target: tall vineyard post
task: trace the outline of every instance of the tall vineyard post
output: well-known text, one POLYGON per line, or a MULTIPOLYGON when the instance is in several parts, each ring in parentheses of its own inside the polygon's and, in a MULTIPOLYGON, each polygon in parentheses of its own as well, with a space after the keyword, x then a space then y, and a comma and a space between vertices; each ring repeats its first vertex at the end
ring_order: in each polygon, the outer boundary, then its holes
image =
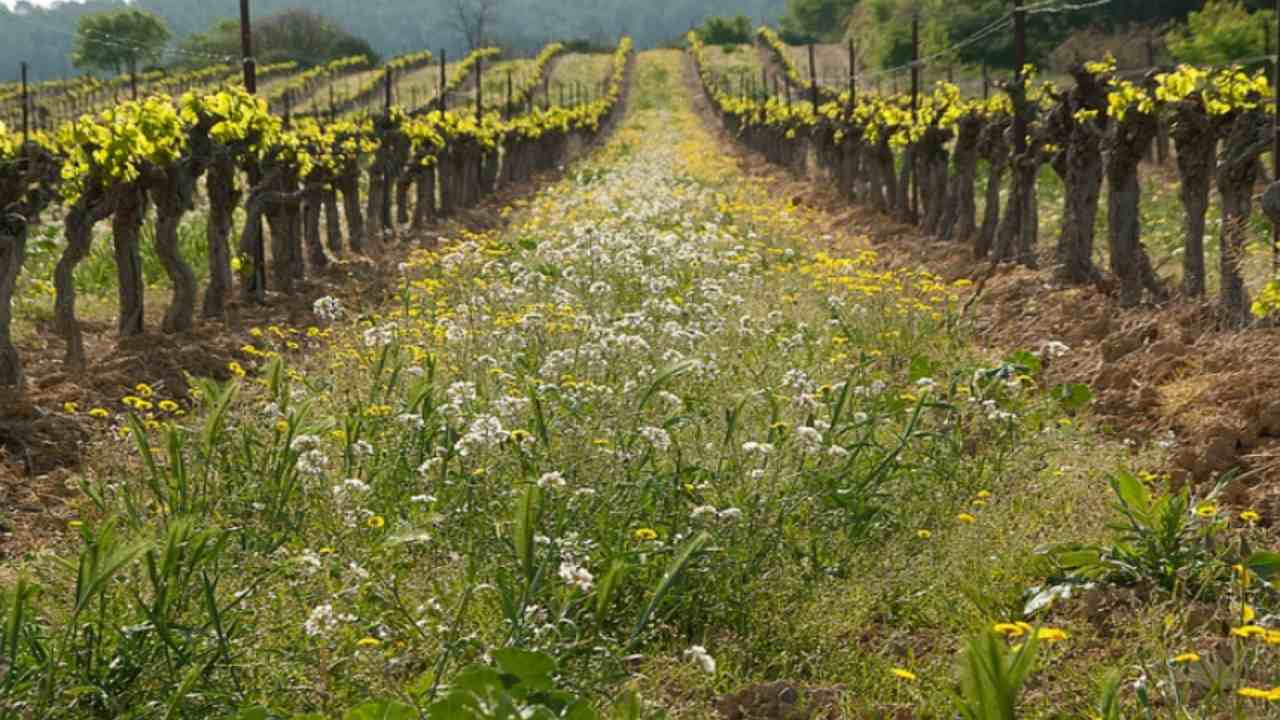
POLYGON ((816 69, 815 45, 810 43, 808 49, 808 56, 810 81, 811 101, 815 112, 820 105, 818 83, 816 69))
MULTIPOLYGON (((253 57, 250 6, 248 0, 240 0, 240 19, 241 45, 245 90, 252 95, 257 93, 256 72, 256 64, 253 57)), ((264 303, 266 298, 266 268, 265 247, 260 226, 258 231, 251 234, 256 238, 253 246, 254 262, 253 282, 254 300, 260 304, 264 303)), ((251 164, 248 169, 248 178, 251 186, 256 186, 261 178, 256 166, 251 164)), ((251 218, 247 221, 260 223, 261 219, 251 218)))
POLYGON ((447 110, 447 97, 446 93, 447 81, 447 51, 442 49, 440 55, 440 64, 439 68, 440 72, 438 95, 438 110, 443 113, 447 110))
POLYGON ((29 140, 30 124, 30 104, 28 80, 28 63, 24 61, 20 63, 21 86, 22 122, 23 145, 25 147, 29 140))
MULTIPOLYGON (((913 122, 918 121, 919 113, 919 98, 921 82, 920 25, 920 13, 918 9, 912 15, 912 51, 911 74, 911 110, 913 122)), ((906 170, 911 184, 909 217, 913 223, 918 222, 919 218, 920 198, 920 189, 918 171, 913 167, 906 170)))
MULTIPOLYGON (((1272 157, 1273 163, 1273 178, 1276 182, 1280 182, 1280 0, 1276 0, 1275 6, 1276 34, 1276 43, 1272 46, 1278 54, 1271 58, 1273 77, 1273 116, 1274 120, 1272 157)), ((1280 273, 1280 223, 1273 222, 1272 227, 1273 263, 1273 274, 1280 273)), ((1270 37, 1270 29, 1267 36, 1270 37)))

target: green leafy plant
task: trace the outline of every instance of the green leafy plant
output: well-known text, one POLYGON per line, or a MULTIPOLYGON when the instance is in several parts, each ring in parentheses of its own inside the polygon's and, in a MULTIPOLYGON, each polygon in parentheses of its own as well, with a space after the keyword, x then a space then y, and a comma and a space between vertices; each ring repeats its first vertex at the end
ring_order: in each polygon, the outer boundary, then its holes
POLYGON ((957 709, 966 720, 1015 720, 1018 696, 1034 663, 1039 648, 1036 632, 1027 633, 1027 641, 1011 652, 997 633, 989 630, 969 641, 961 660, 960 671, 960 694, 957 709))

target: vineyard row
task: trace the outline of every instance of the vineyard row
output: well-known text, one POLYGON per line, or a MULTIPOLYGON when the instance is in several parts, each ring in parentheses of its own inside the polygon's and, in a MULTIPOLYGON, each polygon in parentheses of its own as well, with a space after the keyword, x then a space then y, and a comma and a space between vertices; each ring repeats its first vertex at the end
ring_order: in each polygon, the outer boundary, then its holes
MULTIPOLYGON (((1024 70, 1025 83, 1010 82, 984 101, 963 98, 957 86, 944 82, 922 95, 837 92, 815 87, 817 101, 735 92, 705 64, 705 47, 693 32, 687 41, 705 91, 727 131, 771 162, 805 175, 811 162, 850 201, 866 204, 945 241, 968 244, 978 259, 1036 265, 1039 232, 1037 182, 1041 168, 1048 164, 1065 188, 1060 232, 1054 249, 1055 280, 1073 284, 1109 284, 1093 260, 1097 224, 1106 180, 1106 237, 1110 269, 1122 306, 1170 297, 1171 291, 1157 275, 1142 240, 1140 175, 1143 161, 1162 127, 1169 128, 1176 155, 1179 193, 1184 212, 1182 240, 1183 296, 1192 300, 1206 294, 1205 239, 1212 191, 1215 186, 1222 205, 1218 304, 1222 323, 1233 328, 1280 309, 1280 285, 1273 281, 1251 302, 1241 270, 1257 184, 1263 176, 1260 157, 1272 149, 1274 125, 1267 106, 1273 91, 1264 72, 1248 73, 1236 67, 1212 71, 1186 66, 1151 72, 1136 82, 1119 77, 1113 60, 1085 63, 1072 69, 1073 88, 1036 81, 1034 67, 1024 70), (988 167, 983 218, 977 212, 979 164, 988 167)), ((799 88, 799 74, 774 33, 762 30, 760 39, 799 88)), ((1280 184, 1273 184, 1262 197, 1262 207, 1273 223, 1280 222, 1280 184)))
POLYGON ((64 124, 55 134, 34 133, 28 141, 0 125, 0 381, 0 386, 24 386, 21 359, 11 339, 12 299, 23 264, 29 229, 54 208, 61 207, 66 246, 54 272, 54 325, 66 342, 66 363, 75 369, 86 364, 82 336, 76 317, 75 267, 88 255, 96 224, 110 220, 120 289, 118 329, 122 337, 143 332, 140 238, 149 207, 155 206, 155 251, 174 288, 161 328, 171 334, 193 328, 198 290, 192 268, 178 251, 178 226, 195 207, 201 181, 207 203, 208 275, 201 311, 205 318, 224 317, 238 267, 240 292, 246 300, 263 301, 267 287, 290 294, 299 280, 349 252, 359 253, 400 226, 422 229, 429 221, 475 205, 499 187, 527 181, 535 172, 556 168, 576 148, 612 126, 620 113, 631 57, 631 41, 625 37, 614 52, 606 93, 591 102, 537 109, 509 119, 498 113, 434 111, 414 116, 397 106, 376 118, 325 120, 305 117, 288 124, 270 112, 267 101, 236 86, 208 93, 188 92, 176 102, 168 96, 155 96, 64 124), (242 227, 235 228, 235 210, 246 213, 242 227), (238 247, 233 253, 232 234, 239 231, 238 247))

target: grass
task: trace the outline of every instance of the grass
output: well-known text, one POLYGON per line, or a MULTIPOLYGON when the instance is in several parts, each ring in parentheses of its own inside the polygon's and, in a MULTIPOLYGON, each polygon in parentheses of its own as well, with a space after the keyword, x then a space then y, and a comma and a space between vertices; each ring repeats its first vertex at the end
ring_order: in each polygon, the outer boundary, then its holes
MULTIPOLYGON (((609 143, 555 185, 511 209, 509 226, 480 236, 459 230, 440 249, 418 251, 405 266, 398 303, 329 310, 326 327, 262 329, 239 382, 202 385, 197 406, 167 412, 145 386, 100 421, 116 438, 82 476, 81 515, 60 545, 8 568, 25 579, 3 595, 1 714, 46 717, 335 717, 375 699, 384 704, 346 717, 498 717, 443 708, 471 693, 507 693, 520 705, 585 703, 602 709, 637 692, 644 704, 624 702, 609 717, 708 718, 717 695, 771 680, 838 689, 847 712, 955 716, 957 654, 964 652, 970 675, 1013 684, 1000 668, 1016 638, 972 643, 998 623, 1026 620, 1047 631, 1018 700, 1020 718, 1085 717, 1112 671, 1146 682, 1160 712, 1255 718, 1261 705, 1233 694, 1244 683, 1280 683, 1263 644, 1237 645, 1231 683, 1192 695, 1174 655, 1221 648, 1220 631, 1187 619, 1202 610, 1229 618, 1241 599, 1274 613, 1275 595, 1263 585, 1140 595, 1111 618, 1095 622, 1076 595, 1032 616, 1023 613, 1032 588, 1074 581, 1037 548, 1059 542, 1114 544, 1111 477, 1139 477, 1159 496, 1160 449, 1138 452, 1091 429, 1074 389, 1039 388, 1041 358, 1026 352, 995 356, 976 350, 958 311, 964 291, 920 270, 883 271, 860 237, 813 238, 820 211, 798 207, 738 169, 693 112, 678 52, 658 51, 639 58, 630 115, 609 143), (305 360, 284 361, 277 347, 297 339, 313 348, 305 360)), ((1217 577, 1251 532, 1224 509, 1202 517, 1198 497, 1186 542, 1198 542, 1196 577, 1217 577)), ((1096 575, 1104 600, 1129 592, 1109 575, 1096 575)), ((1126 689, 1123 716, 1138 716, 1142 699, 1126 689)))
POLYGON ((569 53, 561 56, 556 60, 551 78, 551 86, 555 87, 556 83, 568 85, 579 83, 584 86, 598 88, 603 81, 607 79, 610 69, 610 55, 606 53, 569 53))

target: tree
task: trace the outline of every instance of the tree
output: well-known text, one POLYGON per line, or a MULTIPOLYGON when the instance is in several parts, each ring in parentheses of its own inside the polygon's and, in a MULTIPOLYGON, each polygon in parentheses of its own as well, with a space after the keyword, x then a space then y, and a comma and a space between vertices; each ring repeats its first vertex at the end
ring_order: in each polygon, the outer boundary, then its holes
POLYGON ((781 23, 784 39, 810 40, 822 38, 839 37, 842 32, 845 20, 856 4, 858 0, 787 0, 787 12, 781 23))
POLYGON ((487 47, 492 40, 493 28, 497 23, 502 0, 453 0, 454 17, 452 23, 454 28, 462 35, 471 50, 487 47))
MULTIPOLYGON (((260 19, 253 28, 253 41, 255 52, 260 62, 266 64, 285 61, 294 61, 306 66, 321 64, 338 58, 363 54, 376 63, 377 55, 367 41, 352 34, 333 20, 313 10, 292 7, 260 19)), ((196 63, 205 63, 207 56, 239 57, 240 49, 239 24, 237 20, 225 19, 216 22, 208 31, 187 37, 182 43, 182 48, 192 54, 196 63)))
POLYGON ((164 20, 157 15, 136 9, 123 9, 86 15, 80 19, 73 52, 73 62, 77 68, 91 68, 118 73, 125 71, 132 75, 137 73, 138 66, 157 62, 170 36, 164 20))
POLYGON ((751 41, 752 32, 751 19, 740 14, 735 17, 712 16, 705 19, 698 32, 704 43, 715 45, 725 45, 747 43, 751 41))
POLYGON ((1267 11, 1252 13, 1238 0, 1209 0, 1201 11, 1189 13, 1186 26, 1174 28, 1166 36, 1166 41, 1171 52, 1178 61, 1203 65, 1222 65, 1263 55, 1266 51, 1268 33, 1274 22, 1274 13, 1267 11))

